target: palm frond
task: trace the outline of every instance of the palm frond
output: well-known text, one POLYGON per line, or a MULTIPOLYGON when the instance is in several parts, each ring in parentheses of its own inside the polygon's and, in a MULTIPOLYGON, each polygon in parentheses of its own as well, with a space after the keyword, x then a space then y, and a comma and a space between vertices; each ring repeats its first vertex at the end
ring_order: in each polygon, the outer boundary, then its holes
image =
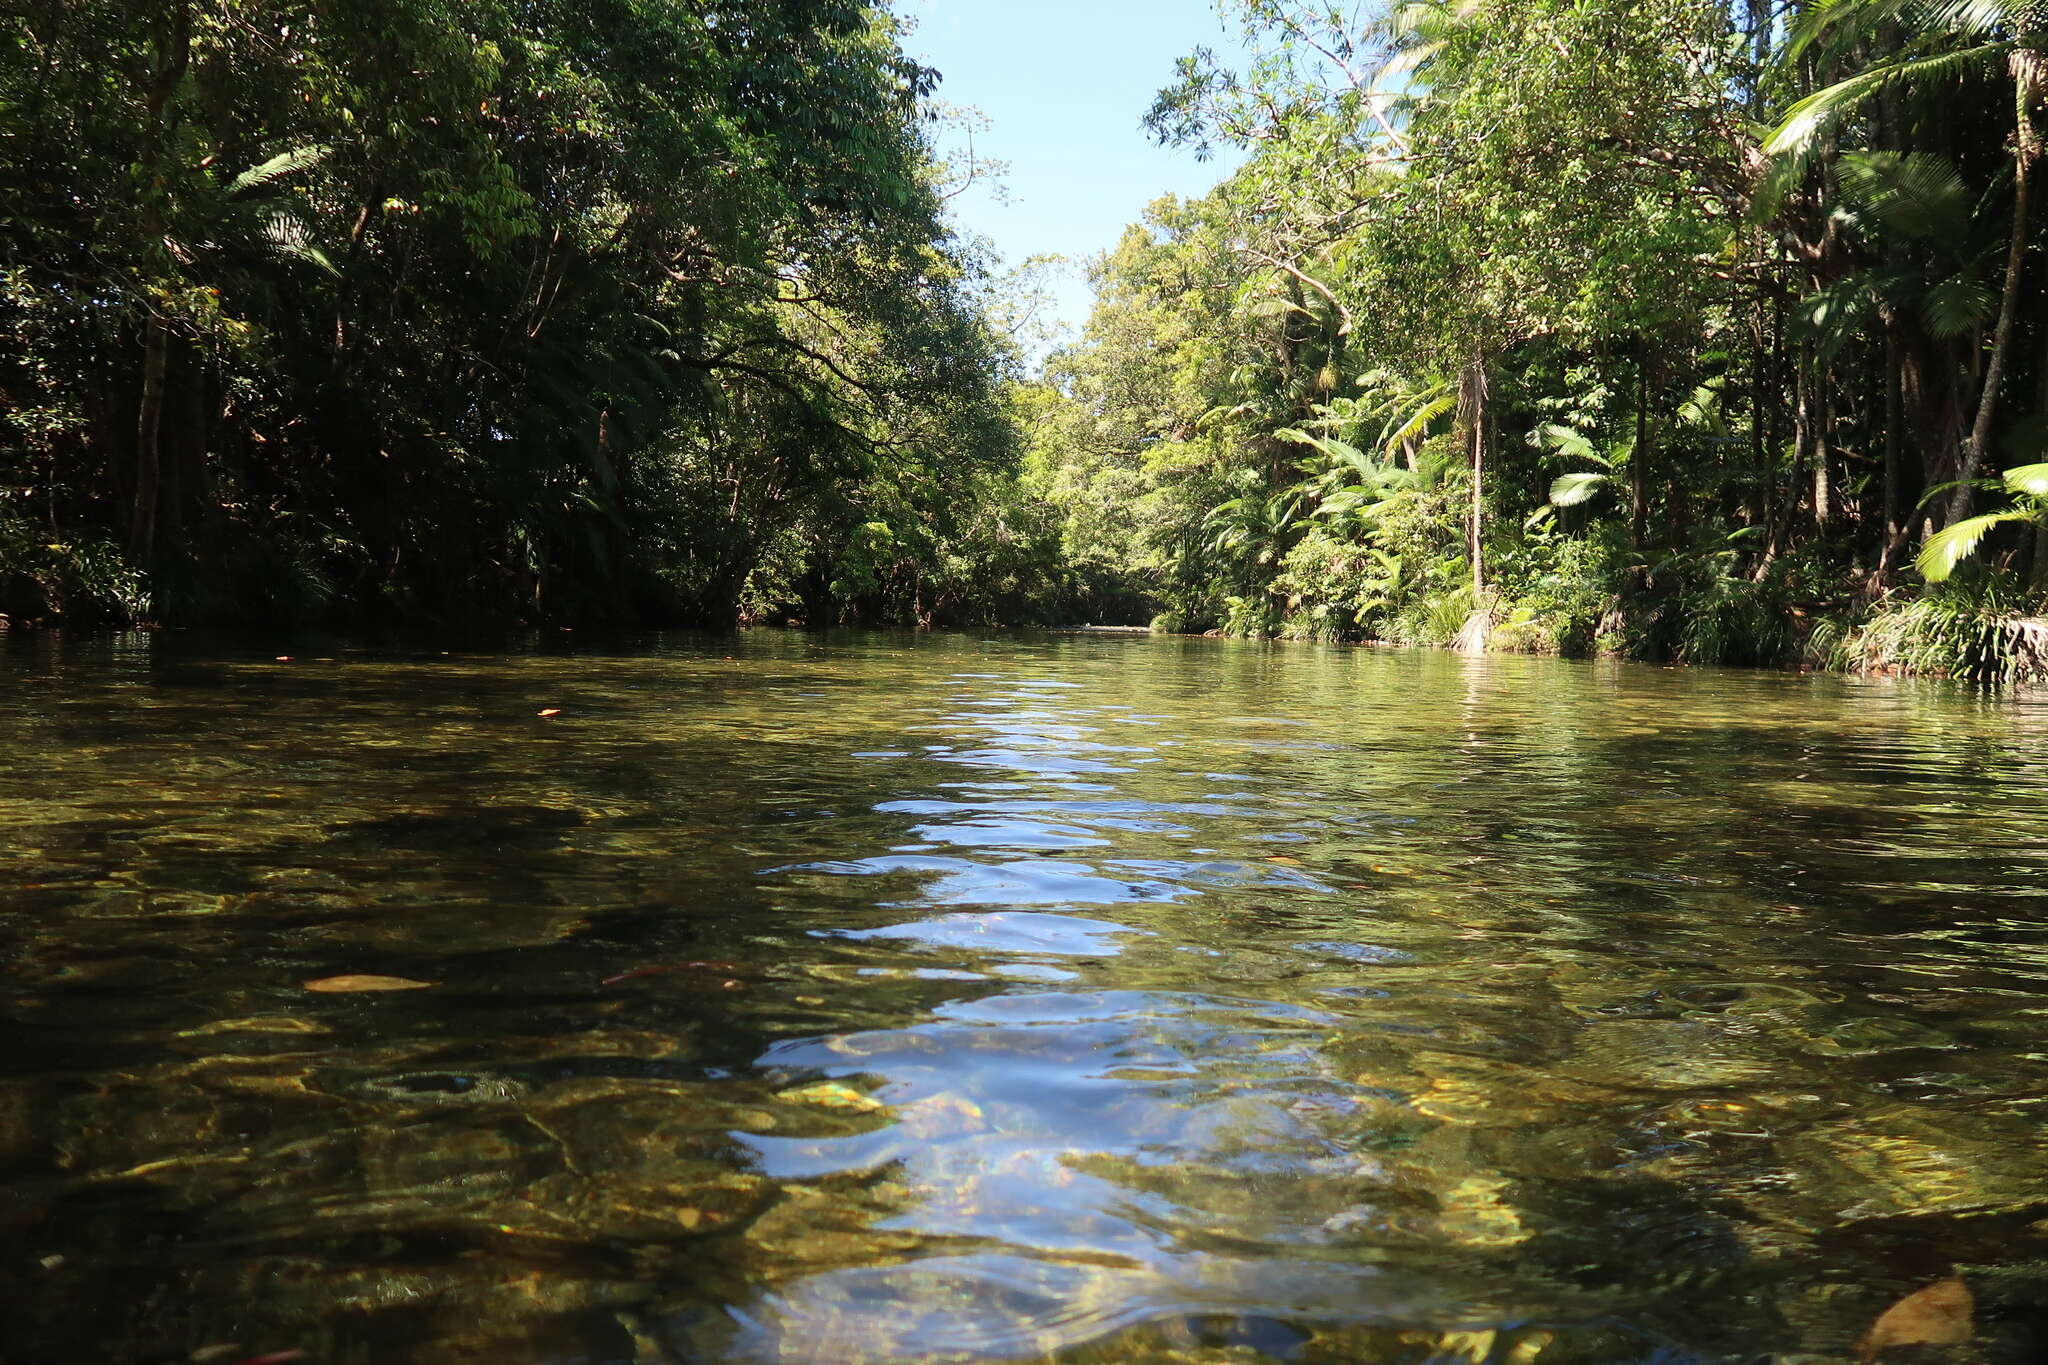
POLYGON ((2003 474, 2003 481, 2007 490, 2015 494, 2048 500, 2048 463, 2035 463, 2006 469, 2003 474))
POLYGON ((1974 553, 1985 536, 1999 525, 2033 520, 2032 513, 2010 510, 1972 517, 1955 523, 1928 539, 1916 559, 1916 566, 1925 580, 1931 583, 1939 583, 1949 578, 1960 563, 1974 553))
POLYGON ((1958 167, 1947 158, 1927 153, 1853 152, 1842 155, 1838 167, 1839 184, 1848 200, 1890 232, 1901 237, 1952 245, 1966 236, 1972 215, 1972 195, 1958 167))
POLYGON ((1795 26, 1785 56, 1794 62, 1819 43, 1835 51, 1870 33, 1878 25, 1904 16, 1920 32, 1970 39, 1982 38, 2025 25, 2030 12, 2038 14, 2037 0, 1821 0, 1808 6, 1795 26))
POLYGON ((1879 301, 1870 275, 1858 273, 1827 284, 1798 303, 1791 314, 1795 329, 1816 340, 1822 359, 1829 359, 1838 354, 1850 339, 1863 333, 1879 301))
POLYGON ((1410 441, 1420 439, 1433 422, 1455 410, 1457 401, 1455 393, 1445 392, 1420 403, 1396 426, 1390 418, 1389 428, 1383 432, 1380 443, 1382 450, 1393 451, 1410 441))
POLYGON ((331 148, 323 144, 311 144, 286 151, 240 173, 227 187, 229 197, 246 195, 318 164, 331 154, 331 148))
POLYGON ((1766 154, 1802 171, 1824 142, 1858 106, 1895 82, 1921 90, 1957 79, 2008 50, 2011 43, 1996 43, 1919 57, 1912 57, 1876 65, 1810 95, 1794 104, 1763 145, 1766 154))
POLYGON ((1987 37, 2029 26, 2039 27, 2042 21, 2038 0, 1921 0, 1915 7, 1915 16, 1925 28, 1971 37, 1987 37))
POLYGON ((1986 324, 1992 316, 1997 303, 1997 298, 1983 281, 1967 273, 1957 273, 1933 285, 1924 296, 1921 305, 1922 319, 1930 335, 1941 340, 1963 335, 1986 324))
POLYGON ((1581 505, 1591 500, 1612 479, 1609 474, 1586 471, 1563 474, 1553 482, 1549 496, 1549 503, 1555 507, 1568 507, 1581 505))
POLYGON ((330 275, 339 276, 340 272, 329 257, 312 241, 310 232, 305 223, 292 214, 280 212, 269 216, 265 222, 262 235, 266 247, 275 257, 311 265, 330 275))
POLYGON ((1679 406, 1678 417, 1682 423, 1713 435, 1725 437, 1729 434, 1723 413, 1724 379, 1712 379, 1696 387, 1690 397, 1679 406))
POLYGON ((1597 454, 1591 440, 1574 428, 1556 423, 1545 423, 1534 428, 1529 434, 1528 443, 1538 449, 1545 449, 1568 458, 1594 461, 1605 466, 1609 462, 1597 454))

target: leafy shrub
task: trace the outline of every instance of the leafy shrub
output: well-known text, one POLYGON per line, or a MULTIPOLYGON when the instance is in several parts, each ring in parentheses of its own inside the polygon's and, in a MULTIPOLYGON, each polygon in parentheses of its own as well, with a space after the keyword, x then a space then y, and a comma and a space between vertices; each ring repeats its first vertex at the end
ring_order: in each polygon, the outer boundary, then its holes
POLYGON ((1932 674, 1989 685, 2005 685, 2048 680, 2048 621, 2039 614, 2042 604, 2022 591, 2013 580, 1998 575, 1943 583, 1910 600, 1889 599, 1877 605, 1865 619, 1844 629, 1826 631, 1816 645, 1831 666, 1857 672, 1932 674))
POLYGON ((73 621, 133 624, 149 619, 152 603, 146 578, 129 564, 115 543, 97 535, 56 540, 10 509, 0 509, 0 611, 25 616, 56 615, 73 621))
POLYGON ((1709 571, 1680 586, 1671 605, 1679 620, 1677 657, 1685 663, 1764 666, 1782 662, 1793 652, 1794 623, 1781 586, 1771 578, 1758 583, 1729 574, 1717 564, 1709 571))

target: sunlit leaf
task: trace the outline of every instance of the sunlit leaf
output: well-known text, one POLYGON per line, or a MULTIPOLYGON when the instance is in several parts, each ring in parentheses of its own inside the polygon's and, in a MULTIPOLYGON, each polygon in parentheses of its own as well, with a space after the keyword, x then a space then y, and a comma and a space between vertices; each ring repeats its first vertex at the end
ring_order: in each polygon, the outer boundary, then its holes
POLYGON ((1530 434, 1529 443, 1539 448, 1546 448, 1557 454, 1575 459, 1592 460, 1599 459, 1590 440, 1574 428, 1556 423, 1538 425, 1530 434))
POLYGON ((318 164, 328 156, 331 150, 328 146, 315 144, 286 151, 242 172, 229 184, 227 193, 231 196, 243 195, 318 164))
POLYGON ((1550 504, 1557 507, 1568 507, 1580 505, 1588 501, 1599 492, 1602 487, 1611 481, 1611 476, 1603 473, 1580 471, 1562 475, 1553 482, 1549 497, 1550 504))
POLYGON ((309 980, 303 983, 304 990, 317 993, 359 993, 405 991, 429 988, 437 983, 393 976, 370 974, 346 974, 332 977, 309 980))
POLYGON ((2003 481, 2006 489, 2016 494, 2048 499, 2048 463, 2036 463, 2007 469, 2003 472, 2003 481))
POLYGON ((1916 566, 1927 582, 1942 582, 1949 578, 1960 563, 1974 553, 1985 536, 1998 525, 2032 520, 2031 515, 2021 512, 2007 511, 1971 517, 1953 524, 1928 539, 1916 559, 1916 566))

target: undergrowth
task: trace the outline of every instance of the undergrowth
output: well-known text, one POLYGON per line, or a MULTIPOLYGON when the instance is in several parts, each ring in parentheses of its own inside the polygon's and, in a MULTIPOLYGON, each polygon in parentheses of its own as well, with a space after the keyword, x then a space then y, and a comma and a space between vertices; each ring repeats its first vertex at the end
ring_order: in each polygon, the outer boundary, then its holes
POLYGON ((1969 580, 1953 580, 1910 599, 1895 597, 1882 600, 1861 619, 1844 624, 1827 622, 1817 629, 1807 648, 1816 661, 1840 670, 1864 673, 1922 674, 2001 686, 2048 680, 2048 617, 2042 616, 2043 602, 2005 577, 1987 576, 1969 580))

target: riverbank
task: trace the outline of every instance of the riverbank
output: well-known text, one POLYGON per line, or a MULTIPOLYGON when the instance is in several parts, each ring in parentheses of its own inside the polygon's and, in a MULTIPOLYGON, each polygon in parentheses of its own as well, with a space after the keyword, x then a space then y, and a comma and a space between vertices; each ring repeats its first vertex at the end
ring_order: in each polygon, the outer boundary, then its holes
POLYGON ((1846 605, 1769 609, 1741 599, 1695 615, 1673 614, 1670 602, 1612 597, 1594 618, 1547 612, 1539 605, 1503 599, 1458 618, 1464 598, 1422 609, 1415 618, 1434 627, 1402 636, 1353 638, 1312 629, 1278 630, 1261 635, 1216 629, 1192 633, 1170 629, 1172 617, 1155 619, 1155 633, 1274 639, 1574 658, 1598 658, 1695 666, 1734 666, 1949 679, 1999 688, 2048 682, 2048 618, 2030 598, 2014 598, 1998 580, 1982 578, 1846 605))

